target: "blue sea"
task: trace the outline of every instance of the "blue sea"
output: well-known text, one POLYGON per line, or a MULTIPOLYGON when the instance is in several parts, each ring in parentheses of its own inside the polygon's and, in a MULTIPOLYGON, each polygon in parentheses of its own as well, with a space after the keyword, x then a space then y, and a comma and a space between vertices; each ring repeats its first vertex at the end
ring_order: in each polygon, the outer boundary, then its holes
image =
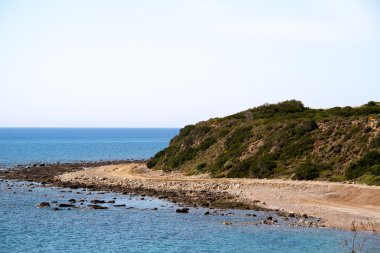
MULTIPOLYGON (((70 189, 51 187, 43 187, 36 183, 21 182, 0 180, 0 252, 143 252, 292 252, 296 253, 313 252, 351 252, 344 245, 345 240, 352 244, 353 234, 350 232, 325 228, 316 229, 310 228, 288 227, 285 221, 271 213, 237 210, 218 210, 225 215, 203 215, 209 209, 191 208, 188 214, 176 213, 177 204, 154 198, 108 192, 96 192, 83 189, 70 189), (105 205, 108 210, 96 210, 88 208, 90 201, 95 199, 116 201, 105 205), (256 225, 257 221, 270 215, 280 220, 280 226, 256 225), (68 203, 69 199, 77 199, 76 207, 55 209, 59 203, 68 203), (37 209, 36 205, 42 201, 49 202, 51 207, 37 209), (223 221, 229 221, 232 225, 224 225, 223 221), (256 218, 246 214, 257 214, 256 218), (235 215, 228 215, 231 211, 235 215)), ((4 129, 0 130, 0 162, 3 167, 10 167, 17 164, 80 161, 92 161, 122 159, 145 159, 150 157, 156 152, 167 146, 171 138, 178 133, 177 129, 22 129, 4 129)), ((365 252, 380 253, 380 236, 368 233, 360 233, 357 238, 357 243, 366 238, 365 252)))
POLYGON ((40 162, 48 163, 59 162, 88 161, 113 160, 136 159, 146 159, 167 146, 171 138, 175 136, 179 131, 179 129, 167 128, 157 129, 159 128, 0 128, 0 167, 40 162))

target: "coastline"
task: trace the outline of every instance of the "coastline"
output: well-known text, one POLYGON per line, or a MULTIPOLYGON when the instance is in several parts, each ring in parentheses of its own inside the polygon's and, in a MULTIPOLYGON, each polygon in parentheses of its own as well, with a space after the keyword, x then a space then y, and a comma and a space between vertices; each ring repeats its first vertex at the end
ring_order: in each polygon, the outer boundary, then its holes
POLYGON ((39 166, 27 168, 22 167, 0 173, 0 178, 40 182, 58 186, 75 188, 82 187, 97 190, 104 190, 164 198, 175 203, 179 203, 186 206, 229 209, 274 210, 281 216, 297 216, 304 221, 309 217, 321 218, 317 222, 301 224, 305 226, 322 227, 329 227, 349 230, 353 221, 373 224, 370 230, 380 231, 380 187, 315 181, 294 181, 282 180, 210 178, 206 175, 186 176, 177 172, 168 173, 161 171, 152 171, 146 168, 144 161, 122 161, 110 162, 58 164, 39 166))

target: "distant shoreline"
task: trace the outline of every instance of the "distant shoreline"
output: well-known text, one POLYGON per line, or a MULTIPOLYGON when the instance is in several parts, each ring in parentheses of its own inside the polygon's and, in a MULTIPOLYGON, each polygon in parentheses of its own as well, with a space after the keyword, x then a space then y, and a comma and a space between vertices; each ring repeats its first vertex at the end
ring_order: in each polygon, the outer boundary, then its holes
POLYGON ((24 181, 32 181, 59 186, 75 188, 83 187, 95 190, 106 190, 131 194, 145 195, 167 199, 175 203, 180 203, 186 206, 231 209, 273 210, 285 219, 289 217, 298 216, 300 223, 294 225, 309 227, 319 227, 324 226, 349 230, 352 221, 361 222, 370 221, 376 231, 380 231, 380 187, 313 181, 299 181, 275 180, 210 178, 204 175, 200 176, 185 176, 179 172, 167 173, 160 171, 152 171, 146 168, 144 160, 127 160, 121 161, 86 162, 80 163, 47 164, 28 167, 19 166, 7 171, 0 171, 0 178, 24 181), (321 218, 313 220, 307 217, 321 218))
POLYGON ((45 167, 54 168, 54 167, 58 168, 59 166, 68 167, 72 166, 73 167, 87 166, 86 165, 93 167, 111 164, 120 164, 134 162, 141 163, 145 163, 149 160, 145 159, 114 159, 106 160, 100 159, 98 160, 82 160, 66 161, 44 162, 39 162, 19 163, 7 165, 8 164, 0 164, 0 171, 3 170, 21 170, 33 168, 37 167, 38 168, 45 167))

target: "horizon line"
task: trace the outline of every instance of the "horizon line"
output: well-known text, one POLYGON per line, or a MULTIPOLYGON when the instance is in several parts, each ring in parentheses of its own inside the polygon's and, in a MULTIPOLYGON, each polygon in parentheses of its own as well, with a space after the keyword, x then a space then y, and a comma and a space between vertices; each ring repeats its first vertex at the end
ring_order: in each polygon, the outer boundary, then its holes
POLYGON ((45 128, 50 128, 63 129, 63 128, 67 129, 71 128, 72 129, 84 129, 88 128, 97 129, 179 129, 184 127, 120 127, 104 126, 106 127, 100 126, 0 126, 0 129, 11 128, 38 128, 42 129, 45 128))

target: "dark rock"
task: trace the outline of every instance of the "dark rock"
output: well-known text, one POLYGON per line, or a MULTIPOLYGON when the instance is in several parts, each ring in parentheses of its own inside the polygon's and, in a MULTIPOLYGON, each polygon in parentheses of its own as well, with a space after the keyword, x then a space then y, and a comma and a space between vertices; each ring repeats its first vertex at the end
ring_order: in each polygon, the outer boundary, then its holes
POLYGON ((110 200, 105 203, 111 203, 111 204, 115 203, 115 200, 110 200))
POLYGON ((95 209, 108 209, 108 207, 97 205, 89 205, 90 208, 95 209))
POLYGON ((115 204, 114 207, 125 207, 127 205, 123 204, 115 204))
POLYGON ((99 200, 95 199, 96 200, 91 200, 91 203, 96 204, 107 203, 103 200, 99 200))
POLYGON ((72 203, 76 203, 76 200, 74 199, 70 199, 68 202, 72 203))
POLYGON ((189 208, 178 208, 180 209, 176 209, 176 213, 188 213, 189 212, 189 208))
POLYGON ((210 213, 211 212, 207 211, 203 214, 206 215, 210 215, 210 213))
POLYGON ((271 225, 279 224, 277 223, 279 222, 275 219, 274 221, 273 218, 274 217, 270 216, 268 217, 264 220, 261 221, 262 224, 271 225))
POLYGON ((37 207, 39 208, 50 207, 50 204, 47 202, 42 202, 38 204, 37 207))
POLYGON ((74 207, 76 206, 72 204, 68 204, 62 203, 63 204, 59 204, 58 207, 74 207))

